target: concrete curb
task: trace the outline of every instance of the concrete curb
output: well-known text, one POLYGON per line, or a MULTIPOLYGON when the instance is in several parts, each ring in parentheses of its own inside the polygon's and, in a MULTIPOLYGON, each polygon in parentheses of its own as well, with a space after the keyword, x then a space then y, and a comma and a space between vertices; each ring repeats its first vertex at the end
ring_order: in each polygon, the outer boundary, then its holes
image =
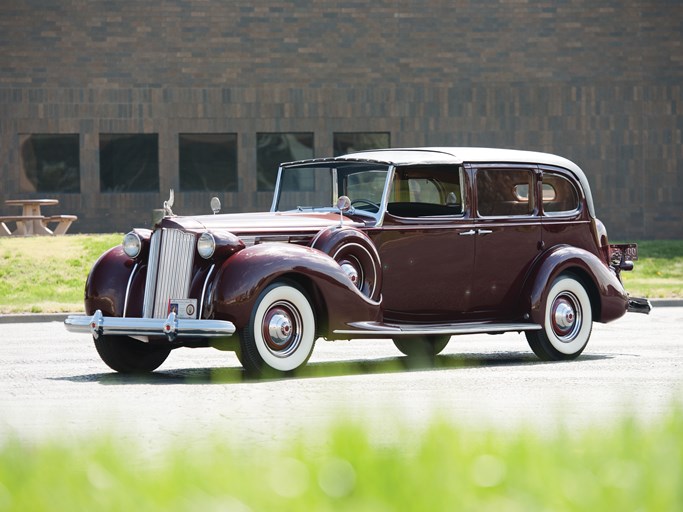
MULTIPOLYGON (((39 314, 24 313, 18 314, 12 314, 0 315, 0 324, 15 323, 28 323, 51 322, 63 322, 69 314, 83 314, 83 312, 73 313, 61 313, 39 314)), ((668 307, 683 307, 683 299, 650 299, 653 308, 668 307)))
POLYGON ((42 314, 22 313, 20 314, 12 314, 0 315, 0 324, 13 323, 28 323, 51 322, 63 322, 69 314, 77 314, 75 313, 56 313, 42 314))

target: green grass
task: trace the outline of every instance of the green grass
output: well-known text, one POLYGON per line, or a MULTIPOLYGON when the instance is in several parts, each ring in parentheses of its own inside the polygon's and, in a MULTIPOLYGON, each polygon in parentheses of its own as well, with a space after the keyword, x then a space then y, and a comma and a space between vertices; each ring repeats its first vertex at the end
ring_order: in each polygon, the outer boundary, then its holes
POLYGON ((84 286, 89 271, 96 260, 105 250, 121 243, 122 234, 108 234, 106 235, 74 235, 51 237, 0 238, 0 313, 81 311, 83 307, 84 286))
MULTIPOLYGON (((81 311, 83 307, 83 293, 86 277, 95 260, 107 249, 121 242, 123 234, 107 234, 103 235, 74 235, 51 237, 0 238, 0 313, 40 312, 64 312, 81 311)), ((635 271, 622 273, 626 288, 632 296, 655 298, 683 298, 683 241, 647 241, 639 243, 640 260, 636 264, 635 271)))
POLYGON ((477 432, 434 420, 423 433, 401 431, 389 441, 372 440, 365 428, 349 424, 332 428, 315 441, 302 437, 275 447, 244 447, 228 434, 210 437, 201 443, 176 442, 160 453, 141 455, 135 444, 110 438, 36 444, 9 441, 0 447, 0 511, 50 510, 91 511, 103 510, 302 511, 494 511, 681 510, 683 506, 683 415, 679 409, 659 423, 646 426, 627 419, 610 430, 565 431, 544 437, 531 431, 509 432, 495 431, 477 432))
POLYGON ((639 259, 635 264, 635 271, 622 273, 623 278, 626 289, 634 296, 654 298, 683 298, 683 240, 676 241, 643 241, 638 243, 639 249, 639 259))

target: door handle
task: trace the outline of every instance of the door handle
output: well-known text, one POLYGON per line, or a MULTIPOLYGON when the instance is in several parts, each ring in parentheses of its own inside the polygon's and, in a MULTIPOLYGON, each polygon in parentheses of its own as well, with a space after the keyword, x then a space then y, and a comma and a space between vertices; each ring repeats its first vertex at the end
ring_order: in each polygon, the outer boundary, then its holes
POLYGON ((493 233, 493 231, 492 230, 478 229, 477 232, 480 235, 485 235, 493 233))
POLYGON ((471 229, 470 230, 463 232, 459 233, 460 236, 470 236, 476 234, 476 231, 471 229))

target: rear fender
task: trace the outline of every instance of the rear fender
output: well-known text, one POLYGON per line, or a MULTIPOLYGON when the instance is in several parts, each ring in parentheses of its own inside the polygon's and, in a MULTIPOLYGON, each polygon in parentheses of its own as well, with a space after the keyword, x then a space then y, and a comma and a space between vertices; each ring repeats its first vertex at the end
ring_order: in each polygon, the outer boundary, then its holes
POLYGON ((247 248, 235 254, 224 263, 216 275, 213 292, 214 317, 233 322, 238 329, 244 328, 248 323, 256 300, 263 289, 277 279, 290 279, 311 288, 315 293, 309 295, 318 316, 329 317, 328 330, 332 331, 344 327, 347 323, 357 321, 376 321, 381 317, 380 301, 375 301, 362 295, 334 259, 320 251, 303 246, 281 243, 265 243, 247 248))
POLYGON ((523 297, 527 298, 526 309, 529 313, 531 321, 543 325, 546 299, 548 291, 553 281, 561 274, 565 272, 572 272, 582 280, 591 298, 595 320, 604 323, 617 319, 624 315, 628 308, 628 296, 617 276, 595 255, 585 250, 565 245, 555 247, 546 252, 538 261, 530 275, 523 297))

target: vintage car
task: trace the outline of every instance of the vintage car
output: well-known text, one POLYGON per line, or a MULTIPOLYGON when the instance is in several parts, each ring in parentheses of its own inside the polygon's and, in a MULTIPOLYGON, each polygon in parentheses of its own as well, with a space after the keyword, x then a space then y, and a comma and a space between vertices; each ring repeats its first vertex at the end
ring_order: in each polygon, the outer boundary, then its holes
POLYGON ((638 252, 634 244, 609 245, 605 227, 597 218, 587 177, 575 163, 555 155, 524 151, 480 148, 416 148, 366 151, 343 156, 286 163, 280 167, 271 210, 267 213, 219 214, 220 202, 212 199, 213 215, 175 216, 167 203, 166 213, 153 229, 134 229, 96 262, 85 284, 85 316, 70 315, 64 323, 69 331, 91 333, 102 361, 118 372, 152 372, 178 347, 211 347, 235 351, 245 370, 254 374, 292 372, 307 362, 317 339, 389 338, 404 355, 415 358, 432 357, 441 352, 454 334, 523 332, 533 352, 543 360, 572 360, 582 353, 590 337, 593 322, 610 322, 630 311, 649 313, 649 301, 629 297, 623 288, 619 272, 632 269, 638 252))

